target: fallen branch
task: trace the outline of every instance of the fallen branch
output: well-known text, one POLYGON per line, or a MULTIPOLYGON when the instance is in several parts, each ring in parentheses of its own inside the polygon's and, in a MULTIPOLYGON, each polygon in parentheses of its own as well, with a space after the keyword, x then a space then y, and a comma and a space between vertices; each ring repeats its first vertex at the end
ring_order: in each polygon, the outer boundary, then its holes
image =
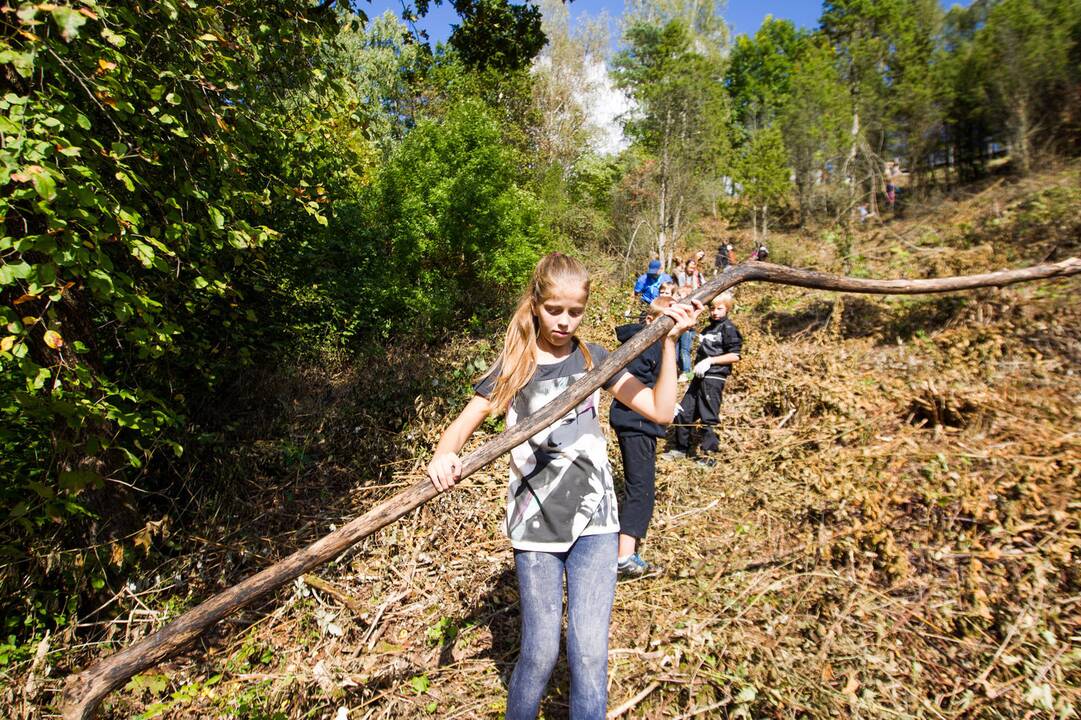
MULTIPOLYGON (((434 497, 438 491, 425 478, 323 538, 198 605, 164 627, 67 679, 61 711, 67 720, 81 720, 92 717, 102 699, 133 676, 173 656, 221 619, 337 556, 367 536, 393 522, 434 497)), ((721 274, 699 289, 691 298, 706 303, 721 292, 743 282, 757 281, 844 292, 882 294, 922 294, 958 291, 982 287, 998 287, 1022 282, 1081 274, 1081 260, 1072 258, 1058 263, 978 275, 919 280, 877 280, 855 279, 759 262, 742 263, 721 274)), ((463 480, 560 418, 670 330, 674 321, 664 316, 641 331, 544 408, 488 442, 463 459, 463 480)))

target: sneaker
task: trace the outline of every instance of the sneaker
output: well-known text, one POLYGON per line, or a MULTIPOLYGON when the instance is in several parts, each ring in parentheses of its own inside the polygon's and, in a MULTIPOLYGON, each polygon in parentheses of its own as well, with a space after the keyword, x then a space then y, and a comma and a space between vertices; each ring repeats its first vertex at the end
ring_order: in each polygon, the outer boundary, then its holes
POLYGON ((617 576, 621 579, 632 579, 645 577, 655 575, 660 573, 662 568, 643 559, 639 554, 636 553, 617 563, 617 576))
POLYGON ((678 449, 671 449, 660 455, 660 459, 671 461, 681 460, 687 458, 687 453, 678 449))
POLYGON ((702 468, 710 469, 716 467, 717 461, 713 458, 701 458, 696 461, 696 465, 702 468))

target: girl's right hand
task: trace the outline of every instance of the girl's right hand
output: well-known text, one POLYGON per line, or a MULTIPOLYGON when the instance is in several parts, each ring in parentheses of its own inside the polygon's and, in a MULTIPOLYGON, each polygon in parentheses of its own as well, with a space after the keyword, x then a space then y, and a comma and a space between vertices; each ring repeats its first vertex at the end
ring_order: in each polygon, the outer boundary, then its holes
POLYGON ((444 453, 434 456, 428 466, 427 471, 430 479, 439 492, 444 492, 452 488, 461 477, 462 467, 461 461, 456 453, 444 453))
POLYGON ((668 339, 677 339, 684 332, 695 327, 698 318, 704 310, 704 304, 697 300, 692 300, 690 306, 683 301, 669 305, 663 312, 674 320, 675 324, 668 335, 668 339))

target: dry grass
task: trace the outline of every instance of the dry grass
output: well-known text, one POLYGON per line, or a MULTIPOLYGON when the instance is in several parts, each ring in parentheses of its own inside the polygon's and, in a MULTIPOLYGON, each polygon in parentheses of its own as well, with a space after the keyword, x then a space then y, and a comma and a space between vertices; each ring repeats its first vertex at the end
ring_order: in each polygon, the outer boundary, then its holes
MULTIPOLYGON (((746 337, 746 355, 723 400, 725 460, 712 470, 661 461, 656 515, 645 553, 667 569, 663 576, 619 585, 610 640, 610 707, 628 717, 965 718, 1072 717, 1081 701, 1081 502, 1080 305, 1077 279, 939 299, 843 298, 774 287, 742 287, 735 319, 746 337)), ((215 631, 197 650, 112 695, 106 717, 129 717, 159 709, 170 717, 317 718, 384 718, 500 716, 517 648, 517 593, 509 544, 498 534, 505 478, 497 466, 376 535, 318 574, 331 588, 299 583, 215 631)), ((490 346, 464 340, 450 344, 436 363, 410 360, 410 347, 396 349, 383 368, 309 369, 264 380, 253 397, 277 399, 281 411, 263 413, 240 441, 207 458, 219 475, 229 468, 247 503, 226 505, 215 520, 173 538, 186 552, 116 600, 123 613, 103 613, 96 638, 125 640, 294 548, 418 477, 439 431, 465 399, 471 358, 494 354, 490 346), (133 622, 142 603, 148 624, 133 622)), ((863 229, 842 244, 816 233, 777 237, 772 245, 791 260, 835 270, 847 265, 874 276, 923 276, 981 271, 1078 252, 1081 197, 1045 197, 1053 185, 1077 188, 1077 166, 1021 185, 993 184, 975 196, 946 202, 934 212, 863 229), (1032 206, 1050 201, 1074 209, 1067 219, 1032 206)), ((609 345, 627 300, 613 277, 615 259, 600 273, 590 313, 591 338, 609 345)), ((567 716, 567 675, 561 660, 542 710, 548 719, 567 716)), ((53 660, 52 677, 67 671, 71 656, 87 660, 86 650, 53 660)))

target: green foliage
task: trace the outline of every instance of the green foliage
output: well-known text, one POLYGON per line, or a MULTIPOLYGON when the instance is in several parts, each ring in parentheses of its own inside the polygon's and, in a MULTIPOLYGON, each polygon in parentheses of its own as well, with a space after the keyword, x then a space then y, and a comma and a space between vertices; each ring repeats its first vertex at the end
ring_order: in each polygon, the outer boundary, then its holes
POLYGON ((637 104, 637 110, 626 119, 624 130, 634 143, 628 156, 640 178, 631 178, 626 207, 640 211, 643 219, 630 218, 632 226, 648 222, 656 239, 657 252, 662 255, 671 250, 706 203, 708 186, 721 174, 729 153, 729 102, 721 81, 723 65, 719 55, 696 45, 695 36, 683 19, 672 19, 662 25, 643 19, 633 19, 625 31, 625 48, 613 61, 613 77, 617 86, 627 90, 637 104))
POLYGON ((726 74, 726 85, 733 100, 734 112, 740 123, 751 132, 771 124, 788 103, 794 66, 806 36, 806 31, 798 30, 791 21, 767 17, 753 39, 743 35, 737 37, 726 74))
POLYGON ((673 20, 662 26, 636 20, 625 31, 626 49, 617 55, 613 62, 613 73, 617 86, 629 91, 639 106, 639 112, 628 120, 624 131, 655 155, 670 147, 674 153, 695 150, 700 159, 716 158, 724 148, 724 137, 715 132, 727 118, 727 102, 719 81, 720 67, 716 60, 694 49, 690 32, 680 20, 673 20))
POLYGON ((582 249, 600 248, 606 245, 612 231, 611 204, 613 185, 618 177, 619 169, 614 159, 585 154, 572 166, 569 177, 565 177, 560 165, 551 164, 538 183, 536 191, 543 224, 551 234, 553 244, 582 249))
POLYGON ((408 684, 411 689, 418 695, 426 693, 430 687, 430 679, 425 675, 418 675, 411 678, 408 684))
POLYGON ((806 39, 794 64, 787 101, 781 111, 780 122, 789 159, 794 170, 801 216, 804 221, 814 206, 814 189, 828 163, 838 166, 847 146, 852 107, 847 90, 839 75, 834 49, 817 35, 806 39))
POLYGON ((454 0, 453 5, 463 21, 454 28, 448 43, 459 52, 464 62, 470 67, 508 71, 516 71, 526 68, 546 42, 541 27, 541 14, 538 7, 530 3, 518 5, 505 0, 454 0))
POLYGON ((427 629, 426 634, 429 643, 433 645, 443 645, 449 643, 453 643, 457 637, 459 632, 459 628, 452 618, 446 617, 442 617, 437 623, 427 629))
MULTIPOLYGON (((213 388, 226 365, 248 363, 260 346, 261 333, 251 301, 263 249, 278 239, 268 206, 303 207, 253 161, 285 119, 275 96, 318 80, 301 58, 313 51, 323 27, 307 17, 309 5, 298 0, 273 7, 254 2, 233 3, 227 13, 217 7, 165 2, 148 6, 107 5, 89 1, 69 6, 27 4, 3 18, 0 59, 11 82, 0 102, 0 215, 4 222, 0 250, 0 410, 5 416, 0 463, 1 545, 6 555, 28 559, 44 573, 70 569, 42 613, 21 611, 36 622, 61 617, 67 593, 104 588, 105 562, 95 557, 83 564, 41 563, 57 528, 81 516, 97 516, 103 541, 120 530, 124 513, 101 514, 86 498, 99 493, 105 478, 137 481, 161 449, 179 456, 187 398, 213 388)), ((6 599, 13 575, 2 576, 6 599)), ((307 205, 308 217, 317 220, 321 213, 307 205)))
POLYGON ((371 193, 371 226, 378 233, 372 238, 378 251, 359 270, 359 275, 377 278, 383 282, 370 283, 369 311, 378 319, 407 316, 407 321, 421 327, 440 327, 463 312, 490 305, 498 295, 512 293, 532 269, 544 245, 536 200, 519 183, 517 154, 501 142, 501 129, 482 102, 467 98, 449 109, 439 120, 422 120, 390 157, 371 193), (475 305, 464 308, 458 299, 468 296, 475 305))
POLYGON ((991 7, 984 26, 974 35, 975 55, 988 65, 985 74, 987 94, 994 102, 995 109, 1015 152, 1019 170, 1027 173, 1031 166, 1035 146, 1040 139, 1049 137, 1062 121, 1062 100, 1071 84, 1081 81, 1081 70, 1069 60, 1077 44, 1077 18, 1081 10, 1081 3, 1076 0, 1002 0, 991 7))
MULTIPOLYGON (((542 30, 540 9, 533 3, 514 4, 506 0, 452 0, 451 4, 463 22, 455 25, 448 42, 470 68, 504 71, 517 71, 525 69, 545 44, 545 36, 542 30)), ((431 0, 415 0, 416 14, 424 17, 430 10, 431 0)), ((436 5, 441 5, 444 0, 435 0, 436 5)))
POLYGON ((340 91, 328 108, 344 125, 357 132, 385 157, 415 123, 417 110, 415 82, 426 74, 434 61, 425 46, 407 40, 406 28, 388 11, 363 26, 355 18, 345 17, 335 41, 320 45, 320 66, 331 77, 337 78, 340 91))
POLYGON ((529 94, 527 73, 471 73, 452 56, 433 58, 426 48, 404 41, 405 28, 386 15, 363 30, 353 15, 317 11, 305 0, 268 5, 244 0, 223 7, 170 1, 143 6, 86 2, 69 6, 30 3, 0 19, 0 61, 12 83, 0 100, 0 219, 0 514, 4 631, 14 636, 13 649, 46 627, 62 626, 76 614, 79 596, 106 592, 118 571, 150 551, 155 533, 125 487, 172 497, 163 469, 199 438, 206 402, 255 362, 272 364, 302 348, 338 348, 395 331, 442 331, 450 322, 481 316, 528 272, 545 242, 536 201, 520 180, 529 94), (106 552, 75 550, 89 540, 106 552), (38 589, 20 596, 11 590, 29 585, 38 589))
POLYGON ((784 202, 791 187, 788 160, 780 128, 772 127, 757 132, 753 135, 740 156, 735 168, 735 179, 742 187, 741 196, 752 208, 755 213, 761 207, 762 213, 763 230, 766 226, 769 206, 776 206, 784 202))

